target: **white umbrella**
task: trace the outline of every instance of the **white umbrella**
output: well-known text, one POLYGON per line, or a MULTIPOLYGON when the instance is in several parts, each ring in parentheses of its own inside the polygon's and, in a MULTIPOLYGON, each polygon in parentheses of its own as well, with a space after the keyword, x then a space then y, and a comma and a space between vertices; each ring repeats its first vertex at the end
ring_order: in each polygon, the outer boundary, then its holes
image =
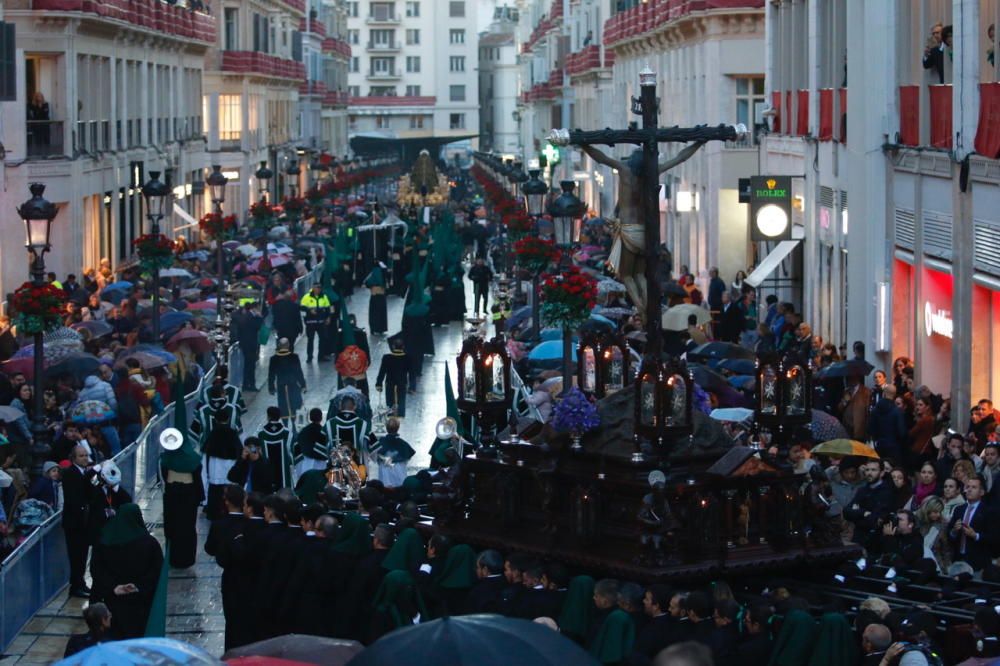
POLYGON ((715 409, 710 413, 710 417, 714 420, 741 423, 753 417, 754 415, 754 410, 746 408, 734 407, 728 408, 719 408, 715 409))
POLYGON ((167 277, 171 278, 176 277, 188 278, 192 277, 192 273, 182 268, 172 267, 170 268, 165 268, 160 270, 159 277, 167 277))
POLYGON ((243 244, 236 248, 236 252, 237 252, 246 256, 249 256, 256 252, 257 252, 257 248, 251 244, 243 244))
POLYGON ((598 282, 597 285, 597 291, 599 295, 615 292, 625 293, 626 289, 625 285, 612 279, 606 279, 598 282))
POLYGON ((689 317, 694 315, 696 319, 696 325, 700 325, 705 324, 711 321, 711 315, 707 310, 697 305, 691 304, 680 304, 667 309, 662 316, 662 325, 664 329, 674 331, 683 331, 687 330, 689 323, 689 317))

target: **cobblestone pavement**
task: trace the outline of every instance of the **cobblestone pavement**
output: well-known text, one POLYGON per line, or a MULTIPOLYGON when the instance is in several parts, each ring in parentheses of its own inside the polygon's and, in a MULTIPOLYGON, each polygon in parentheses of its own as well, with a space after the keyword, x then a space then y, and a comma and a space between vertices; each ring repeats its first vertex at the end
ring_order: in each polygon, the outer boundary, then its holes
MULTIPOLYGON (((202 515, 198 517, 199 549, 196 564, 187 570, 171 570, 168 595, 167 636, 197 645, 218 656, 223 652, 224 621, 220 591, 221 571, 201 547, 210 525, 202 515)), ((428 451, 434 439, 434 425, 445 414, 444 387, 445 363, 453 363, 461 345, 463 327, 455 321, 448 326, 434 329, 436 356, 426 359, 417 394, 407 397, 407 417, 402 421, 401 434, 418 451, 410 463, 412 470, 426 467, 429 461, 428 451)), ((69 635, 86 631, 81 615, 86 600, 72 598, 64 591, 33 618, 0 659, 0 666, 27 666, 49 664, 61 658, 69 635)), ((325 411, 337 384, 332 362, 321 364, 315 361, 303 367, 308 389, 304 397, 305 408, 320 407, 325 411)), ((248 413, 244 416, 244 433, 255 433, 266 420, 266 408, 274 403, 266 392, 266 361, 273 350, 273 341, 262 353, 256 376, 258 386, 265 389, 258 394, 247 394, 248 413)), ((152 525, 154 535, 163 541, 161 496, 157 488, 146 496, 138 498, 145 520, 152 525)), ((370 336, 373 361, 369 373, 369 382, 373 388, 380 358, 388 349, 385 336, 370 336)), ((361 326, 367 327, 367 292, 359 289, 347 305, 361 326)), ((390 296, 388 307, 391 334, 397 331, 402 312, 402 300, 390 296)), ((296 343, 296 350, 303 362, 305 358, 305 339, 303 335, 296 343)), ((471 290, 467 290, 466 300, 471 313, 471 290)), ((456 376, 452 365, 452 380, 456 376)))

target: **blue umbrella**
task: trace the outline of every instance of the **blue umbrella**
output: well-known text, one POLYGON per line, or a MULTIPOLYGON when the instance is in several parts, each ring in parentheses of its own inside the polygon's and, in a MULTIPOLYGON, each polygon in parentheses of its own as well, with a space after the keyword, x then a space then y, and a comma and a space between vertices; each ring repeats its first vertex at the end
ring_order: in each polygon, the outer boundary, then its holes
POLYGON ((753 389, 755 382, 755 377, 743 375, 735 375, 728 378, 729 384, 735 388, 743 390, 753 389))
POLYGON ((615 328, 616 324, 610 319, 600 314, 594 313, 592 312, 590 315, 590 319, 606 324, 612 328, 615 328))
MULTIPOLYGON (((558 360, 562 359, 563 349, 561 340, 552 340, 540 343, 529 352, 528 359, 534 361, 541 361, 558 360)), ((576 348, 574 344, 571 348, 571 359, 576 362, 576 348)))
POLYGON ((101 295, 101 300, 113 303, 118 303, 127 298, 129 294, 128 290, 118 289, 111 290, 105 289, 101 295))
POLYGON ((142 638, 128 640, 107 642, 94 646, 56 663, 60 666, 103 666, 109 664, 115 664, 121 666, 151 666, 155 664, 185 664, 190 666, 211 665, 225 665, 200 648, 178 640, 163 638, 142 638))
POLYGON ((531 305, 526 305, 513 310, 512 314, 506 321, 506 325, 509 327, 513 327, 517 326, 531 317, 531 305))
POLYGON ((755 363, 753 359, 739 358, 726 358, 718 362, 717 368, 725 370, 737 375, 754 375, 756 371, 755 363))
POLYGON ((558 632, 538 623, 493 615, 466 615, 440 619, 402 628, 384 636, 349 661, 348 666, 378 666, 397 663, 418 666, 445 664, 487 666, 517 664, 521 666, 542 666, 570 664, 577 666, 596 666, 599 662, 582 648, 558 632))
POLYGON ((119 281, 108 285, 102 290, 102 294, 109 291, 128 290, 133 287, 133 283, 128 281, 119 281))
MULTIPOLYGON (((540 340, 544 342, 549 341, 562 341, 562 329, 547 328, 540 331, 540 340)), ((578 339, 575 334, 573 337, 573 344, 576 344, 578 339)))
POLYGON ((160 315, 160 326, 161 330, 165 330, 173 328, 177 328, 194 318, 194 315, 188 312, 171 312, 160 315))
POLYGON ((741 407, 730 407, 728 408, 719 408, 715 409, 710 413, 710 417, 715 420, 723 421, 727 421, 739 423, 751 419, 754 415, 754 410, 741 407))
POLYGON ((206 261, 208 258, 208 252, 201 250, 186 252, 180 255, 180 258, 186 260, 193 260, 206 261))

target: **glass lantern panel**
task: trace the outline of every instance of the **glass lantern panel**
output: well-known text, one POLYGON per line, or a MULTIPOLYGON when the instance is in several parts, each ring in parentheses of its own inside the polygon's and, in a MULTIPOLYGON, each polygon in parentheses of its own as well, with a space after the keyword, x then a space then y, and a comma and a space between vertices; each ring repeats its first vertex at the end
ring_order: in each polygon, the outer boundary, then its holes
POLYGON ((616 346, 604 350, 604 382, 605 392, 609 394, 624 388, 625 373, 623 356, 620 348, 616 346))
POLYGON ((476 381, 476 371, 473 357, 471 354, 463 357, 462 362, 462 378, 461 395, 462 399, 472 401, 477 400, 476 381))
POLYGON ((799 416, 805 414, 805 381, 804 372, 801 367, 796 365, 786 372, 785 393, 785 414, 799 416))
POLYGON ((688 402, 687 382, 683 376, 675 374, 668 381, 668 385, 670 389, 670 401, 669 412, 667 416, 667 426, 686 426, 688 419, 687 400, 688 402))
POLYGON ((583 372, 583 383, 582 390, 592 392, 596 390, 596 359, 593 347, 588 346, 583 348, 582 352, 583 372))
POLYGON ((504 376, 504 367, 503 358, 498 354, 492 354, 486 358, 486 366, 490 382, 487 393, 486 400, 492 402, 502 402, 506 396, 504 376))
POLYGON ((640 385, 640 422, 643 426, 652 427, 657 427, 657 411, 656 407, 657 399, 656 395, 657 391, 657 385, 655 376, 646 375, 640 385))
POLYGON ((777 374, 773 365, 767 364, 760 369, 760 411, 764 414, 777 414, 777 374))

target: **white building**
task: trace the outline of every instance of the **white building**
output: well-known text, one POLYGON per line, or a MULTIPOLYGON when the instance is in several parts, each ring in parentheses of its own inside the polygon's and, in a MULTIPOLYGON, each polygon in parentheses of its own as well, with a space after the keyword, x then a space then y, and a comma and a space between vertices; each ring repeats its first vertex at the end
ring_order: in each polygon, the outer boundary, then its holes
POLYGON ((347 155, 347 72, 351 51, 347 42, 346 7, 344 0, 311 0, 307 16, 301 20, 302 54, 306 78, 299 86, 300 147, 313 151, 324 152, 338 156, 347 155))
POLYGON ((495 8, 494 20, 488 30, 479 36, 480 150, 494 150, 506 154, 520 154, 517 119, 518 85, 518 69, 514 30, 516 26, 518 17, 516 9, 505 6, 495 8))
MULTIPOLYGON (((132 254, 131 240, 149 231, 140 190, 152 171, 169 171, 178 205, 197 217, 203 203, 198 191, 208 159, 203 138, 202 77, 206 51, 216 40, 216 17, 184 5, 148 0, 104 5, 72 0, 6 0, 3 18, 16 26, 16 48, 12 67, 16 77, 14 100, 0 103, 4 160, 0 170, 5 185, 0 194, 0 232, 7 240, 0 250, 0 293, 8 294, 28 278, 23 226, 14 208, 29 198, 28 183, 39 181, 47 185, 45 196, 60 208, 52 227, 52 250, 46 257, 46 267, 63 277, 108 258, 114 265, 132 254), (48 104, 48 120, 27 122, 26 109, 34 93, 42 93, 48 104)), ((171 235, 180 218, 163 220, 163 231, 171 235)))
MULTIPOLYGON (((603 28, 603 44, 614 51, 611 112, 597 127, 625 128, 629 122, 640 120, 630 110, 630 99, 639 96, 639 71, 648 65, 656 74, 660 126, 687 126, 743 123, 752 128, 755 109, 763 112, 765 55, 764 12, 759 2, 748 0, 710 9, 691 9, 701 5, 660 2, 638 3, 613 15, 603 28)), ((722 278, 730 283, 738 271, 747 269, 754 259, 749 252, 746 206, 738 203, 738 180, 756 173, 758 154, 754 136, 746 142, 731 144, 708 142, 689 160, 661 177, 670 199, 661 199, 661 236, 673 253, 675 274, 685 265, 696 277, 707 296, 708 270, 718 266, 722 278)), ((662 144, 661 153, 671 155, 683 148, 684 144, 662 144)), ((631 153, 632 146, 619 146, 615 153, 621 157, 631 153)))
POLYGON ((477 0, 389 0, 366 2, 352 0, 348 2, 348 39, 353 49, 348 77, 350 94, 349 131, 355 152, 402 150, 414 157, 421 148, 445 145, 450 142, 477 136, 479 127, 479 102, 477 64, 477 0))
POLYGON ((803 285, 805 318, 836 344, 864 341, 870 359, 888 368, 896 356, 914 359, 917 382, 952 398, 953 425, 963 428, 971 401, 998 393, 1000 366, 1000 252, 996 240, 1000 232, 1000 123, 1000 90, 987 28, 1000 18, 997 0, 930 0, 892 3, 881 0, 848 0, 842 3, 785 0, 767 3, 769 99, 776 112, 774 132, 763 143, 761 171, 804 175, 804 238, 800 268, 786 265, 803 285), (936 22, 953 28, 952 48, 944 47, 941 70, 923 68, 923 57, 936 22))

